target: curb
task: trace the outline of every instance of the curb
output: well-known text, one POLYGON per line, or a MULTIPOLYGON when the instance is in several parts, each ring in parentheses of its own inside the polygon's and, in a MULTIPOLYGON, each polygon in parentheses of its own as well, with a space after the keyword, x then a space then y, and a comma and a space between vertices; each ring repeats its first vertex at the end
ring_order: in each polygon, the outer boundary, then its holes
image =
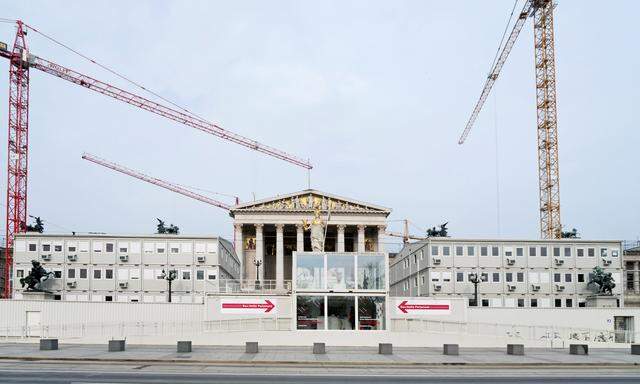
POLYGON ((245 366, 271 366, 276 365, 306 367, 408 367, 422 368, 454 366, 458 368, 476 368, 480 367, 493 369, 508 368, 580 368, 584 367, 617 368, 640 368, 640 362, 628 363, 604 363, 600 362, 568 363, 564 364, 535 362, 531 363, 478 363, 456 362, 410 362, 394 361, 390 362, 368 361, 351 362, 347 361, 328 361, 322 362, 281 360, 273 361, 203 360, 165 359, 148 359, 118 358, 110 359, 62 357, 58 358, 42 357, 8 356, 0 356, 0 361, 16 360, 21 361, 46 362, 106 363, 142 363, 189 365, 245 366))

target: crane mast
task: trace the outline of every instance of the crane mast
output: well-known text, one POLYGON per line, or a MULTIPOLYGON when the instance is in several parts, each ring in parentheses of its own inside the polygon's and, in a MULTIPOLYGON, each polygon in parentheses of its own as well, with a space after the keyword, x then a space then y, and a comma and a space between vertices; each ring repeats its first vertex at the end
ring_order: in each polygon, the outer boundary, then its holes
POLYGON ((539 183, 540 187, 540 225, 542 238, 561 238, 562 232, 560 213, 560 181, 559 172, 558 149, 557 108, 556 97, 556 79, 553 24, 553 1, 541 1, 534 14, 534 34, 536 86, 537 125, 539 183))
POLYGON ((27 32, 23 23, 18 21, 14 44, 11 52, 4 52, 9 61, 9 104, 8 127, 7 178, 6 217, 6 237, 3 297, 9 297, 11 289, 12 254, 14 235, 25 230, 27 222, 27 183, 28 159, 29 67, 26 63, 28 52, 25 36, 27 32))
POLYGON ((560 206, 557 116, 555 55, 554 46, 553 13, 554 5, 551 0, 526 0, 521 10, 510 34, 500 52, 488 76, 479 99, 459 139, 458 143, 463 145, 488 96, 522 29, 527 18, 533 17, 534 31, 535 70, 536 75, 537 145, 539 184, 540 230, 541 238, 561 238, 562 228, 560 216, 560 206))

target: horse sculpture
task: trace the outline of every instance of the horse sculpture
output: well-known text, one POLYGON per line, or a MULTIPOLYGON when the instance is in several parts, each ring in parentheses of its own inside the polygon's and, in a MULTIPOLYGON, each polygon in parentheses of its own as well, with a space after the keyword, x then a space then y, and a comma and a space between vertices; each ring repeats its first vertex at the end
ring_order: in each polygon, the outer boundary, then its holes
POLYGON ((594 284, 598 284, 598 293, 606 295, 612 295, 612 291, 616 285, 613 278, 611 273, 605 271, 599 267, 595 267, 591 275, 588 285, 594 284))
POLYGON ((42 283, 44 282, 55 274, 52 272, 48 272, 41 266, 40 261, 32 260, 32 268, 29 274, 25 277, 20 279, 20 282, 23 288, 27 285, 26 291, 43 291, 41 288, 42 283))
POLYGON ((447 229, 448 222, 445 223, 439 226, 439 229, 436 229, 436 227, 430 228, 427 229, 427 237, 448 237, 448 227, 447 229))

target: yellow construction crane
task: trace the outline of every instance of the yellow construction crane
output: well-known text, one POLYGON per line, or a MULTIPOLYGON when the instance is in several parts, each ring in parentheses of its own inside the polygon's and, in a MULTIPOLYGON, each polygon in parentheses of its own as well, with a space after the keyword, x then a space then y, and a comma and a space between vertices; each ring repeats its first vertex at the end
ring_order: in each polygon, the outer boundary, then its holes
MULTIPOLYGON (((386 232, 384 233, 388 236, 399 237, 403 239, 403 244, 405 245, 409 243, 409 240, 424 240, 428 237, 423 237, 412 235, 409 234, 409 225, 410 221, 408 219, 404 219, 403 222, 403 233, 390 232, 386 232)), ((415 226, 415 224, 411 223, 411 224, 415 226)))
POLYGON ((459 144, 463 144, 468 135, 492 88, 526 20, 532 16, 534 27, 534 40, 536 83, 537 135, 540 211, 540 229, 542 238, 561 238, 562 230, 560 215, 560 198, 557 127, 556 84, 553 17, 554 3, 550 0, 526 0, 509 36, 493 64, 480 97, 473 111, 459 140, 459 144))

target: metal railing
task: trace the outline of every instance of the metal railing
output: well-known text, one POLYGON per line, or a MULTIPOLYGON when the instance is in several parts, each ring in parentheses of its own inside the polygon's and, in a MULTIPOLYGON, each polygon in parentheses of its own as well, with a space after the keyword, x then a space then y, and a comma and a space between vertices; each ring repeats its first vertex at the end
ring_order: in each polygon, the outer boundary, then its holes
POLYGON ((277 280, 260 280, 236 279, 222 279, 214 281, 207 281, 206 293, 212 293, 235 294, 289 294, 292 290, 292 284, 291 280, 285 280, 279 285, 277 280))
POLYGON ((391 319, 391 330, 401 332, 424 332, 467 335, 492 337, 513 340, 547 342, 551 346, 579 341, 595 343, 632 343, 639 338, 640 332, 622 331, 569 327, 522 325, 514 324, 473 323, 465 322, 443 321, 420 319, 391 319))
POLYGON ((8 327, 0 327, 0 340, 9 340, 33 338, 45 338, 76 339, 96 337, 111 337, 172 336, 201 335, 205 333, 218 332, 282 331, 288 331, 292 329, 290 316, 289 318, 258 318, 223 320, 196 321, 190 322, 114 322, 92 323, 60 324, 54 324, 34 326, 8 327))

